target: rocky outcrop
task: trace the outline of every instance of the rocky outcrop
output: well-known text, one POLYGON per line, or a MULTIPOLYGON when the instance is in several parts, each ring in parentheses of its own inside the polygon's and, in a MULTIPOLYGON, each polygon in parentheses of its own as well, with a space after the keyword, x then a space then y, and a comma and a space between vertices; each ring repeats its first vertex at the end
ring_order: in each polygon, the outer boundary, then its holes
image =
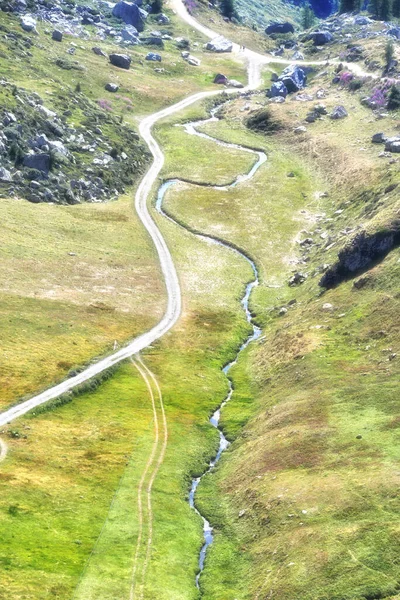
POLYGON ((326 288, 332 288, 341 282, 354 276, 363 270, 373 265, 373 263, 380 260, 386 256, 389 251, 400 244, 400 223, 395 223, 390 229, 370 234, 364 231, 355 236, 349 245, 345 246, 338 254, 338 260, 334 265, 327 269, 319 283, 320 286, 326 288))
POLYGON ((277 34, 283 34, 294 33, 294 27, 291 23, 287 22, 280 23, 276 22, 272 22, 265 30, 266 35, 277 34))

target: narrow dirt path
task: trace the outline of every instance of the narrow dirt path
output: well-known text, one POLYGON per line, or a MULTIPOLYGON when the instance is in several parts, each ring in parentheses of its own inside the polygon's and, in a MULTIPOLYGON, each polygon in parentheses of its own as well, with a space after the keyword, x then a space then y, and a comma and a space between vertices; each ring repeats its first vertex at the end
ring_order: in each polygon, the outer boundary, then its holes
MULTIPOLYGON (((149 212, 147 204, 151 192, 164 163, 164 154, 150 131, 156 122, 180 111, 194 103, 206 98, 221 94, 221 89, 195 94, 171 106, 145 118, 140 124, 139 129, 140 135, 147 144, 153 156, 153 163, 141 182, 135 196, 135 206, 138 216, 152 239, 158 255, 166 289, 167 303, 164 315, 160 322, 150 330, 137 337, 125 347, 85 369, 78 374, 19 404, 0 414, 0 427, 25 414, 40 405, 65 393, 99 374, 116 364, 138 353, 170 330, 179 318, 182 304, 180 287, 177 272, 168 246, 149 212)), ((261 82, 261 70, 264 65, 273 62, 284 64, 293 64, 297 62, 259 54, 250 50, 240 53, 239 44, 233 44, 233 51, 239 58, 247 60, 248 84, 242 91, 257 89, 261 82)), ((198 23, 187 11, 182 0, 170 0, 170 4, 181 18, 208 37, 213 38, 219 34, 198 23)), ((356 65, 345 65, 361 76, 373 76, 356 65)), ((307 62, 301 61, 296 64, 324 65, 326 62, 307 62)), ((237 93, 237 89, 224 89, 224 93, 237 93)), ((329 61, 334 64, 339 61, 329 61)))

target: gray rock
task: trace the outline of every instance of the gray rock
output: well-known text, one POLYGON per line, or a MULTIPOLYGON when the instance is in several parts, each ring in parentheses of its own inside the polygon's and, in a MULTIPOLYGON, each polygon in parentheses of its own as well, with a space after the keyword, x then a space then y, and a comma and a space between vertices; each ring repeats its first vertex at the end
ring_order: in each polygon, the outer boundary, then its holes
POLYGON ((278 81, 273 83, 271 87, 268 91, 267 94, 269 98, 281 97, 286 98, 288 91, 285 85, 282 81, 278 81))
POLYGON ((20 20, 20 24, 23 30, 28 32, 32 32, 36 31, 36 27, 37 21, 30 15, 23 15, 20 20))
POLYGON ((368 17, 359 15, 354 18, 354 24, 357 25, 361 26, 371 24, 373 21, 369 18, 368 17))
POLYGON ((168 16, 162 13, 156 19, 159 24, 161 24, 166 25, 170 23, 170 20, 168 16))
POLYGON ((146 55, 145 60, 157 62, 161 62, 162 60, 162 58, 160 54, 150 52, 146 55))
POLYGON ((187 59, 188 64, 192 66, 200 66, 201 62, 199 59, 191 55, 189 55, 189 57, 187 59))
POLYGON ((54 30, 52 34, 52 38, 53 40, 58 42, 62 42, 63 36, 62 32, 58 30, 54 30))
POLYGON ((130 67, 131 63, 131 59, 128 55, 124 54, 118 54, 114 53, 116 54, 110 54, 109 57, 110 63, 115 66, 124 69, 128 70, 130 67))
MULTIPOLYGON (((70 154, 68 150, 65 146, 61 141, 50 141, 49 140, 48 145, 53 153, 56 154, 66 157, 68 157, 70 154)), ((44 147, 45 146, 42 146, 42 151, 44 147)))
POLYGON ((387 139, 385 145, 385 151, 388 152, 396 153, 400 153, 400 137, 393 137, 387 139))
POLYGON ((386 31, 386 34, 391 36, 397 39, 400 39, 400 27, 393 27, 386 31))
POLYGON ((107 57, 107 55, 101 48, 97 47, 93 47, 92 50, 96 55, 100 56, 107 57))
POLYGON ((205 45, 206 49, 210 51, 219 53, 228 52, 232 52, 233 48, 233 43, 221 35, 210 41, 205 45))
POLYGON ((307 275, 303 273, 299 272, 297 272, 290 278, 289 282, 289 286, 294 286, 302 284, 307 279, 307 275))
POLYGON ((190 42, 188 39, 180 37, 175 39, 176 46, 177 48, 182 50, 189 49, 190 47, 190 42))
POLYGON ((4 117, 3 120, 3 125, 6 126, 10 125, 10 124, 18 122, 16 117, 13 113, 9 112, 6 112, 4 117))
POLYGON ((119 89, 119 85, 114 83, 110 83, 112 82, 105 84, 105 90, 110 92, 112 93, 116 93, 119 89))
POLYGON ((372 143, 379 144, 385 143, 387 139, 384 133, 382 132, 378 132, 380 133, 375 133, 372 137, 372 143))
POLYGON ((35 147, 41 148, 44 146, 49 144, 49 141, 46 135, 45 134, 41 134, 34 140, 33 141, 32 146, 35 147))
POLYGON ((152 35, 150 34, 149 36, 143 37, 140 38, 140 42, 146 45, 153 45, 158 46, 162 48, 164 47, 164 43, 161 34, 159 35, 152 35))
POLYGON ((138 39, 139 33, 137 29, 132 25, 128 25, 121 31, 121 35, 123 39, 123 40, 136 44, 138 43, 138 39))
POLYGON ((344 118, 348 116, 348 114, 346 110, 343 106, 339 105, 340 106, 335 107, 330 115, 330 117, 331 119, 336 120, 344 118))
POLYGON ((326 44, 332 41, 333 37, 331 33, 327 31, 314 31, 316 32, 311 32, 308 36, 307 40, 312 40, 315 46, 321 46, 326 44))
POLYGON ((24 156, 23 161, 23 166, 40 171, 46 174, 49 172, 51 162, 50 155, 46 153, 40 153, 38 154, 28 154, 24 156))
POLYGON ((284 69, 280 77, 279 76, 279 81, 283 82, 287 89, 289 93, 296 92, 304 88, 306 84, 307 80, 307 76, 305 71, 300 67, 296 65, 290 65, 284 69))
POLYGON ((244 88, 244 84, 236 80, 232 79, 228 81, 227 85, 230 87, 237 88, 237 89, 244 88))
POLYGON ((12 177, 10 172, 6 169, 4 167, 0 167, 0 181, 3 182, 10 182, 12 181, 12 177))
POLYGON ((297 61, 300 60, 304 60, 304 55, 299 51, 295 51, 292 57, 292 59, 297 61))
POLYGON ((112 11, 113 16, 121 19, 125 23, 129 25, 133 25, 139 32, 142 32, 144 28, 144 21, 147 16, 146 12, 141 10, 135 3, 122 0, 120 0, 114 7, 112 11))

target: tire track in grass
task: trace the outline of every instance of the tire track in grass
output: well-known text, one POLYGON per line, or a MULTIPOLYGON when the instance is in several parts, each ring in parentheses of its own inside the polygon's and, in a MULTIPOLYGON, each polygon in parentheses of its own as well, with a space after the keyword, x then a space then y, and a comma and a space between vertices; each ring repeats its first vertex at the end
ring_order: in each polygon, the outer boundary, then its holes
MULTIPOLYGON (((155 399, 152 387, 146 373, 147 369, 141 360, 138 356, 136 359, 131 358, 132 363, 138 371, 146 384, 151 400, 154 422, 154 428, 155 436, 151 452, 144 469, 138 488, 138 508, 139 530, 135 553, 133 561, 132 574, 129 600, 134 600, 136 592, 136 584, 138 565, 142 543, 143 535, 143 490, 146 478, 155 458, 159 442, 159 426, 157 413, 155 399)), ((149 547, 149 543, 151 549, 152 533, 152 516, 151 493, 151 486, 149 482, 146 490, 147 498, 148 522, 148 529, 149 529, 145 560, 142 571, 141 586, 142 591, 145 573, 146 560, 148 563, 149 547)), ((149 481, 152 482, 154 471, 149 481)))
POLYGON ((0 463, 4 461, 7 455, 8 451, 8 447, 6 443, 1 439, 0 440, 0 463))
POLYGON ((151 476, 147 489, 148 527, 148 536, 145 560, 143 566, 142 575, 139 593, 139 600, 144 599, 144 587, 147 570, 149 564, 153 538, 153 514, 151 501, 151 497, 153 485, 159 470, 163 462, 165 455, 168 442, 168 429, 166 415, 161 390, 157 380, 155 376, 143 362, 139 355, 137 359, 140 364, 150 377, 157 391, 162 418, 163 434, 163 441, 160 453, 154 470, 151 476))

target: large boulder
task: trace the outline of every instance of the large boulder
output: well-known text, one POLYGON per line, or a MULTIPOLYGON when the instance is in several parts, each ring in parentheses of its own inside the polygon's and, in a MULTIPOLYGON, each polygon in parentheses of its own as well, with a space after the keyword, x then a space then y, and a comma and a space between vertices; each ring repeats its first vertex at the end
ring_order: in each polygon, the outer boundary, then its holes
POLYGON ((216 84, 221 84, 223 85, 227 84, 228 80, 228 78, 224 75, 220 73, 218 73, 215 77, 213 82, 216 84))
POLYGON ((128 70, 130 67, 131 62, 131 58, 128 55, 124 54, 118 54, 114 53, 116 54, 111 54, 109 55, 109 59, 111 64, 120 68, 128 70))
POLYGON ((273 83, 270 89, 267 93, 268 97, 272 98, 281 97, 286 98, 287 94, 288 94, 288 90, 284 83, 282 81, 278 81, 273 83))
POLYGON ((396 39, 400 39, 400 27, 393 27, 386 31, 386 34, 396 38, 396 39))
POLYGON ((296 92, 304 88, 307 80, 307 76, 305 70, 297 65, 290 65, 284 69, 278 80, 286 86, 288 93, 296 92))
POLYGON ((49 172, 51 163, 50 155, 46 153, 39 153, 37 154, 28 154, 24 156, 23 161, 23 166, 28 168, 37 170, 42 172, 46 174, 49 172))
POLYGON ((287 22, 280 23, 276 22, 272 22, 265 30, 266 35, 277 34, 281 34, 294 33, 294 27, 291 23, 287 22))
POLYGON ((111 93, 115 93, 119 90, 119 86, 118 84, 109 82, 105 86, 105 90, 111 92, 111 93))
POLYGON ((112 12, 113 16, 121 19, 125 23, 129 25, 133 25, 139 32, 143 31, 144 27, 144 17, 145 13, 135 3, 122 0, 120 0, 114 7, 112 12))
POLYGON ((326 44, 332 41, 333 37, 331 33, 327 31, 318 31, 314 32, 311 32, 308 36, 307 40, 312 40, 315 46, 321 46, 326 44))
POLYGON ((62 32, 58 30, 54 30, 52 34, 52 38, 53 40, 58 42, 62 42, 63 37, 63 33, 62 32))
POLYGON ((233 48, 233 43, 221 35, 210 41, 206 44, 206 49, 210 51, 219 53, 228 52, 232 52, 233 48))
POLYGON ((23 30, 29 32, 37 31, 36 30, 36 25, 37 23, 35 19, 30 15, 23 15, 20 20, 20 24, 23 30))

